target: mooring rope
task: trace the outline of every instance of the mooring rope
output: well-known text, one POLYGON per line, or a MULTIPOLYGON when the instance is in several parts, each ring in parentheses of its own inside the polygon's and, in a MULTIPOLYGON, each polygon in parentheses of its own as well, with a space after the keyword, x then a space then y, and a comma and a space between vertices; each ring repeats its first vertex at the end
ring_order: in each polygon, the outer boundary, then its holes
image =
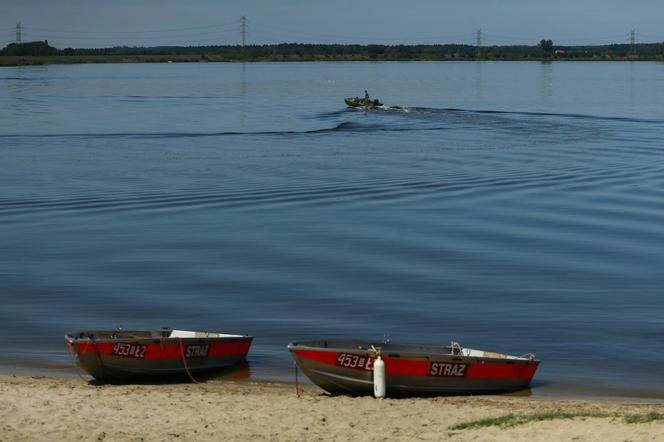
POLYGON ((101 358, 101 354, 99 350, 99 348, 95 339, 93 335, 88 337, 89 340, 93 343, 97 357, 99 365, 100 370, 99 371, 100 379, 103 385, 106 383, 103 372, 104 368, 102 359, 101 358))
MULTIPOLYGON (((70 358, 73 368, 77 375, 80 379, 87 382, 88 380, 83 377, 79 369, 78 363, 76 361, 76 357, 72 348, 73 346, 72 342, 67 341, 67 347, 70 358)), ((83 357, 87 350, 88 344, 89 346, 89 341, 86 341, 86 345, 82 352, 82 353, 79 359, 83 357)))
POLYGON ((299 399, 304 392, 304 389, 299 386, 298 366, 296 361, 295 363, 294 361, 295 379, 295 384, 296 394, 299 399))
POLYGON ((182 341, 182 338, 178 338, 180 350, 181 355, 185 370, 192 382, 198 384, 202 382, 197 381, 192 375, 190 371, 185 357, 184 352, 182 341))

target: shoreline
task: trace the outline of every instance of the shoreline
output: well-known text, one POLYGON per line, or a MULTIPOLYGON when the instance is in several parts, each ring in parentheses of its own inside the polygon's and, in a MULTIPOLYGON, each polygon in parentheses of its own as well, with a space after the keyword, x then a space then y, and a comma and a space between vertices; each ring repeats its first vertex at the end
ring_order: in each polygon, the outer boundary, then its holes
MULTIPOLYGON (((651 404, 664 404, 664 392, 649 389, 623 386, 611 387, 584 384, 579 381, 575 382, 567 380, 556 382, 538 379, 536 375, 529 389, 510 393, 499 394, 498 396, 550 400, 591 400, 628 401, 651 404)), ((10 376, 45 378, 56 380, 82 380, 89 381, 93 378, 79 367, 71 365, 60 365, 56 367, 42 366, 32 366, 0 365, 0 378, 10 376)), ((264 383, 272 383, 288 385, 295 389, 295 379, 293 373, 262 372, 256 374, 250 362, 246 364, 208 380, 214 383, 235 382, 239 384, 264 383)), ((305 387, 317 388, 304 374, 300 372, 299 383, 305 387)))
MULTIPOLYGON (((546 400, 601 400, 632 401, 651 404, 664 404, 664 392, 650 389, 625 386, 604 386, 584 384, 580 381, 561 380, 556 382, 546 379, 541 379, 536 376, 529 389, 510 393, 503 393, 498 396, 539 399, 546 400)), ((295 378, 293 372, 256 370, 256 363, 249 362, 208 380, 214 383, 233 382, 240 384, 259 383, 274 383, 288 385, 295 389, 295 378)), ((78 366, 61 364, 56 366, 40 365, 35 366, 11 365, 0 365, 0 379, 4 376, 14 376, 44 378, 59 380, 82 380, 89 381, 93 378, 78 366)), ((317 388, 301 371, 298 382, 306 387, 317 388)))
POLYGON ((223 440, 244 440, 252 438, 275 440, 321 439, 326 440, 499 440, 637 440, 655 439, 664 433, 664 405, 612 400, 553 399, 507 396, 458 396, 377 400, 370 397, 329 396, 316 387, 306 384, 301 396, 297 397, 294 385, 288 383, 224 380, 205 383, 94 385, 83 380, 21 375, 0 375, 0 411, 6 417, 0 427, 0 440, 36 440, 48 436, 49 440, 223 440))
POLYGON ((474 58, 451 58, 394 59, 348 58, 320 59, 316 58, 281 58, 235 59, 213 54, 193 55, 130 55, 89 55, 75 56, 67 55, 45 56, 20 56, 6 55, 0 56, 0 67, 40 66, 51 65, 115 64, 162 64, 205 63, 237 64, 248 63, 346 63, 359 62, 382 63, 435 62, 531 62, 542 63, 565 62, 646 62, 663 63, 663 58, 649 58, 615 57, 611 58, 597 57, 551 58, 525 58, 513 57, 473 59, 474 58))

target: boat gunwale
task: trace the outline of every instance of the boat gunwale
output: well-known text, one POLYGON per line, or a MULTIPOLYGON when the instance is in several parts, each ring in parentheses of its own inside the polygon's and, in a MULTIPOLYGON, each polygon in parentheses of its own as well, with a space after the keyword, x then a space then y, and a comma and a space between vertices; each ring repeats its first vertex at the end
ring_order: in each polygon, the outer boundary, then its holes
MULTIPOLYGON (((383 351, 380 347, 376 346, 383 358, 396 357, 390 355, 398 352, 398 359, 408 359, 404 355, 419 359, 427 359, 435 361, 437 357, 442 358, 454 358, 454 362, 470 362, 483 363, 488 362, 492 363, 513 364, 532 364, 539 365, 541 361, 537 358, 533 359, 529 359, 524 357, 502 354, 506 357, 478 356, 445 353, 435 354, 420 350, 414 349, 410 351, 396 350, 387 350, 383 351)), ((313 343, 333 343, 366 342, 367 344, 372 345, 370 341, 357 341, 338 339, 333 339, 329 340, 294 341, 288 344, 287 348, 292 353, 296 350, 307 350, 327 352, 345 352, 347 353, 360 352, 372 353, 372 348, 359 348, 328 346, 329 347, 306 345, 313 343)), ((394 343, 390 342, 382 345, 397 345, 402 346, 427 347, 445 349, 450 349, 450 346, 431 344, 394 343)))
POLYGON ((94 341, 98 343, 117 342, 152 343, 172 343, 176 344, 180 342, 220 342, 224 341, 229 342, 236 342, 240 341, 253 340, 255 337, 248 335, 236 335, 189 337, 169 337, 159 336, 143 337, 121 336, 112 337, 110 336, 103 336, 99 337, 95 334, 99 332, 107 333, 110 331, 104 330, 94 331, 90 331, 75 333, 65 333, 64 337, 66 341, 72 344, 94 341))

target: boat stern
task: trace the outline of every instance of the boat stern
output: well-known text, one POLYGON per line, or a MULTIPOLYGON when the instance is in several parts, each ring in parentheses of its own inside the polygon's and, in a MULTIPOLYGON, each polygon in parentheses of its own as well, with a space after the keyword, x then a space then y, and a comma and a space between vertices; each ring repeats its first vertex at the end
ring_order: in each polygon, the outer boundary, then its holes
POLYGON ((370 355, 367 350, 347 351, 331 348, 324 348, 308 347, 296 342, 288 345, 288 349, 297 365, 312 382, 324 390, 332 394, 343 394, 356 396, 373 394, 373 364, 376 355, 370 355))

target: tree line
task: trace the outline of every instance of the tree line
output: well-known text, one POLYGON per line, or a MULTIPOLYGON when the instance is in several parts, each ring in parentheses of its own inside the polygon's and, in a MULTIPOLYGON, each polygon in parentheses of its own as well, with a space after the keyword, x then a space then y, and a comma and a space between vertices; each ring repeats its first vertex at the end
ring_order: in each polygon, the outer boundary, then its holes
POLYGON ((47 41, 10 44, 0 51, 0 56, 28 57, 33 56, 176 56, 187 56, 202 60, 209 59, 213 61, 303 61, 334 60, 463 60, 484 59, 488 60, 513 59, 523 60, 532 59, 627 59, 632 58, 650 60, 664 60, 664 43, 637 44, 633 47, 628 44, 614 44, 594 46, 564 46, 556 45, 549 39, 542 39, 537 45, 507 45, 478 47, 464 44, 403 45, 315 44, 289 43, 269 45, 227 45, 132 47, 125 46, 105 48, 72 48, 58 49, 49 45, 47 41))

